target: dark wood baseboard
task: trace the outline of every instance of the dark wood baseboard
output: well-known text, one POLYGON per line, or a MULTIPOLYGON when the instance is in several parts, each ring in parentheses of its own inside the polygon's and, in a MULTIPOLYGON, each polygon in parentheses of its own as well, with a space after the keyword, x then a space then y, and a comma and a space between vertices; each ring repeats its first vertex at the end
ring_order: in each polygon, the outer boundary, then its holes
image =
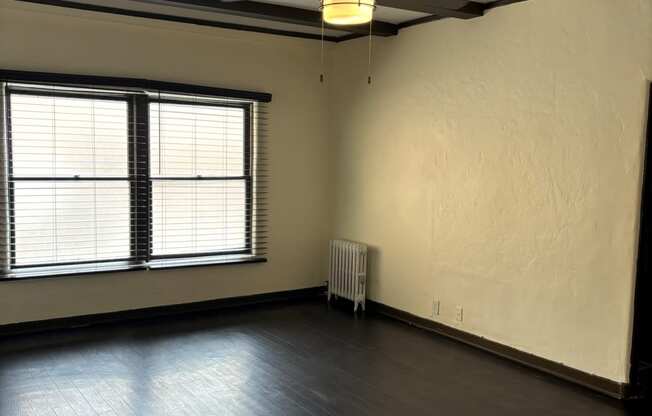
POLYGON ((564 365, 487 339, 443 324, 423 318, 378 302, 368 300, 367 304, 370 310, 417 327, 433 332, 486 351, 534 369, 550 374, 609 396, 619 399, 629 398, 629 385, 617 382, 595 375, 584 372, 564 365))
MULTIPOLYGON (((325 294, 325 286, 245 296, 181 304, 160 306, 140 309, 44 320, 0 325, 0 337, 113 323, 130 320, 138 320, 214 311, 221 309, 276 302, 283 302, 316 298, 325 294)), ((440 323, 423 318, 378 302, 368 300, 367 304, 370 310, 417 327, 434 332, 538 370, 548 373, 615 398, 622 399, 628 398, 629 384, 620 383, 572 368, 463 331, 440 323)))
POLYGON ((176 315, 190 314, 243 306, 265 303, 294 301, 319 297, 325 293, 326 288, 322 286, 310 288, 260 294, 189 303, 153 307, 131 310, 52 319, 19 323, 0 325, 0 337, 56 330, 74 328, 113 323, 122 321, 148 319, 176 315))

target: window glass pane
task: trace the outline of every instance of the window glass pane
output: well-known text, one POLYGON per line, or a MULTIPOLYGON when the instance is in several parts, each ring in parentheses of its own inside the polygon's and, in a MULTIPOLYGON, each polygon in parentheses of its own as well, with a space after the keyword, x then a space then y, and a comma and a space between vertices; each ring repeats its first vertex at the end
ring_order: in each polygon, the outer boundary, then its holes
POLYGON ((151 103, 150 108, 151 176, 193 177, 199 175, 206 177, 244 176, 244 132, 245 114, 243 108, 224 107, 209 105, 197 105, 160 103, 151 103))
POLYGON ((15 261, 17 266, 127 258, 130 254, 130 206, 128 181, 19 181, 14 184, 15 261))
POLYGON ((95 99, 23 95, 14 92, 10 97, 11 117, 11 145, 13 165, 13 175, 17 177, 69 177, 77 175, 84 177, 105 176, 126 177, 128 170, 127 156, 128 134, 127 103, 123 101, 95 99))
POLYGON ((246 249, 246 186, 244 180, 215 181, 211 180, 158 180, 153 183, 152 195, 153 229, 153 255, 177 255, 182 254, 242 251, 246 249))

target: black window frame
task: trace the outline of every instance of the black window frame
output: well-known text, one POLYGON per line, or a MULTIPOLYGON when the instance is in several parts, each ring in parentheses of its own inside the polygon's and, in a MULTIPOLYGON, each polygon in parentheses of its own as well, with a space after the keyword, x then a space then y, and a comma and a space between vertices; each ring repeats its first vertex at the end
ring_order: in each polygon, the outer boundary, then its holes
POLYGON ((194 258, 233 255, 253 255, 253 206, 253 157, 252 115, 253 109, 251 103, 223 102, 199 102, 188 99, 170 99, 152 98, 148 100, 147 110, 149 116, 149 109, 152 104, 167 104, 213 106, 227 108, 238 108, 243 110, 243 176, 229 176, 219 177, 207 176, 187 177, 183 176, 171 177, 153 177, 149 171, 149 160, 151 160, 150 147, 148 134, 148 162, 147 166, 148 172, 149 213, 150 229, 148 260, 157 260, 174 259, 196 257, 194 258), (152 189, 154 180, 195 181, 212 181, 245 180, 245 246, 243 250, 194 253, 190 255, 153 255, 153 232, 151 232, 153 215, 152 210, 152 189))
MULTIPOLYGON (((12 149, 11 106, 11 94, 47 97, 58 97, 88 99, 99 99, 125 102, 129 113, 131 114, 129 96, 119 94, 85 93, 60 90, 40 91, 26 87, 22 88, 5 85, 4 89, 5 103, 5 114, 7 130, 6 135, 7 169, 8 199, 8 214, 10 219, 15 218, 15 182, 32 181, 46 182, 69 181, 81 182, 104 181, 127 181, 131 190, 132 185, 130 176, 122 177, 82 177, 77 175, 73 176, 31 177, 17 177, 13 175, 14 162, 12 149)), ((111 259, 45 263, 16 265, 16 242, 15 221, 9 220, 9 227, 10 245, 8 253, 10 270, 16 270, 38 268, 85 265, 121 262, 133 262, 133 257, 111 259)), ((133 165, 130 154, 127 161, 129 169, 133 165)), ((128 137, 128 148, 131 149, 130 143, 132 139, 130 130, 128 137)), ((130 229, 130 244, 133 244, 133 235, 130 229)), ((130 204, 130 213, 134 204, 130 204)))
MULTIPOLYGON (((254 101, 237 97, 235 102, 226 97, 208 96, 213 100, 199 102, 189 99, 167 99, 155 98, 149 94, 135 91, 105 93, 100 90, 89 92, 63 89, 45 90, 49 84, 37 85, 32 92, 29 87, 17 87, 6 83, 4 87, 4 114, 6 130, 6 181, 8 188, 8 216, 13 219, 15 211, 15 180, 30 180, 57 181, 65 180, 80 181, 114 180, 128 182, 130 198, 130 257, 126 258, 27 265, 16 265, 16 235, 14 222, 10 220, 8 230, 10 246, 7 252, 11 276, 0 276, 0 280, 32 277, 28 270, 38 269, 37 277, 46 277, 62 275, 95 273, 122 270, 137 270, 167 267, 164 260, 173 260, 179 262, 168 267, 184 267, 220 264, 267 262, 265 256, 255 256, 254 237, 254 159, 254 101), (237 178, 245 181, 245 249, 236 251, 219 251, 207 253, 185 253, 177 255, 153 255, 152 210, 152 182, 159 179, 150 175, 150 141, 149 116, 150 106, 159 102, 194 105, 210 105, 241 108, 244 114, 243 147, 243 176, 237 178), (93 177, 54 177, 22 178, 13 176, 13 163, 11 129, 11 94, 24 94, 40 96, 57 96, 90 99, 109 99, 127 102, 128 120, 128 177, 103 178, 93 177), (91 266, 100 264, 115 265, 106 270, 90 271, 76 269, 72 266, 91 266), (150 267, 150 261, 162 261, 150 267), (232 258, 238 254, 243 258, 232 258), (221 259, 225 256, 232 256, 228 259, 221 259), (22 270, 28 271, 22 277, 22 270)), ((189 177, 181 179, 194 181, 201 180, 215 180, 215 177, 189 177)), ((68 85, 72 88, 93 88, 89 86, 68 85)), ((229 180, 233 177, 221 177, 216 179, 229 180)), ((174 91, 170 94, 185 94, 174 91)), ((34 84, 28 80, 26 84, 34 84)))

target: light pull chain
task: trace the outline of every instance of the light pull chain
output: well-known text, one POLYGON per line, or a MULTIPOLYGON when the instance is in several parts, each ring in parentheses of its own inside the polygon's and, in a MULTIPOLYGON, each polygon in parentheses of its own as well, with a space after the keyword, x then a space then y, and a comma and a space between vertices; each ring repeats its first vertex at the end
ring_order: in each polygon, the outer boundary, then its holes
POLYGON ((373 19, 371 19, 369 23, 369 36, 368 57, 368 84, 371 85, 372 81, 372 74, 371 76, 372 70, 372 39, 373 19))
POLYGON ((321 24, 321 67, 320 82, 324 84, 324 31, 324 20, 322 15, 321 24))
MULTIPOLYGON (((324 48, 324 42, 325 34, 323 10, 325 8, 323 0, 319 3, 321 3, 322 16, 321 21, 321 67, 320 82, 324 84, 325 77, 324 48)), ((367 81, 370 86, 372 83, 372 45, 373 23, 373 17, 369 22, 369 28, 368 51, 368 77, 367 81)), ((357 0, 358 6, 360 8, 363 4, 362 0, 357 0)))

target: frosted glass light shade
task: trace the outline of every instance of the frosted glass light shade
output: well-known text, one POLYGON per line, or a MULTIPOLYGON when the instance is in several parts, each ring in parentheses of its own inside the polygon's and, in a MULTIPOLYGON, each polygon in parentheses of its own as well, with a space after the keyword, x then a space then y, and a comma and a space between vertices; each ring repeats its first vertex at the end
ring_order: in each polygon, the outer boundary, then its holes
POLYGON ((368 23, 372 20, 375 6, 375 0, 322 0, 323 16, 323 20, 327 23, 335 25, 352 25, 368 23))

